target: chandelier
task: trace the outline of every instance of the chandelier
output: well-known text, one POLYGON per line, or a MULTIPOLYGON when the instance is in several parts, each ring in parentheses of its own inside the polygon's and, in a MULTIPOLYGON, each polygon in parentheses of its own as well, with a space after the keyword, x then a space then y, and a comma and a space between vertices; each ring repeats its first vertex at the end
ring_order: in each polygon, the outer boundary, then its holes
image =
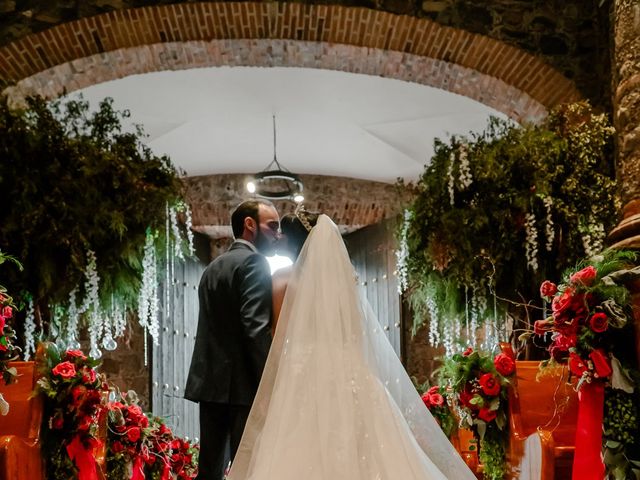
POLYGON ((303 184, 299 176, 291 172, 285 168, 278 162, 276 154, 276 123, 274 114, 273 119, 273 137, 274 153, 273 160, 269 163, 265 169, 255 174, 246 184, 246 188, 248 192, 262 198, 273 200, 292 200, 297 203, 304 201, 303 190, 303 184))

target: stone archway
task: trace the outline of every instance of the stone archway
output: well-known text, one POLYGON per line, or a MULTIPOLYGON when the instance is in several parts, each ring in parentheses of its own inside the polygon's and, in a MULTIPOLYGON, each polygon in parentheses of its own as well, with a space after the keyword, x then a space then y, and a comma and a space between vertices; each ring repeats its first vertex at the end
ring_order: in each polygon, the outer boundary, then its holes
POLYGON ((574 84, 540 59, 521 50, 484 36, 440 25, 429 20, 366 9, 327 5, 307 5, 288 3, 211 2, 179 4, 122 10, 69 22, 20 39, 0 48, 0 77, 16 85, 7 89, 14 98, 35 93, 51 98, 76 89, 138 73, 225 65, 238 66, 289 66, 330 69, 381 76, 424 84, 466 96, 499 110, 519 122, 536 120, 557 103, 576 100, 580 95, 574 84))

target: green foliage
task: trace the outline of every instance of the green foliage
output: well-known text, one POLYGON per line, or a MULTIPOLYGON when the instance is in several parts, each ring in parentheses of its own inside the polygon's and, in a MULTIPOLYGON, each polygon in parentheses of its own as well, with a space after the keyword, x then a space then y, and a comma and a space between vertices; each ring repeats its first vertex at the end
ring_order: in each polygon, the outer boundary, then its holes
POLYGON ((608 474, 607 478, 618 480, 636 478, 640 475, 640 418, 638 392, 629 393, 615 389, 606 389, 603 423, 603 456, 608 474))
POLYGON ((480 317, 494 314, 486 308, 488 297, 493 295, 513 301, 537 297, 537 286, 546 278, 557 278, 561 272, 587 253, 598 250, 604 235, 616 222, 615 174, 611 154, 611 128, 603 115, 595 115, 586 103, 564 105, 552 112, 542 125, 521 127, 493 118, 484 132, 468 137, 453 137, 448 143, 436 139, 434 155, 417 184, 417 196, 410 206, 411 218, 407 235, 408 253, 409 298, 415 309, 415 321, 419 326, 433 310, 425 299, 433 299, 441 318, 458 321, 469 316, 465 306, 476 297, 475 308, 480 317))
POLYGON ((506 472, 505 455, 505 448, 500 433, 497 429, 490 429, 480 442, 479 457, 481 463, 484 467, 484 478, 490 480, 502 480, 505 476, 506 472))
POLYGON ((180 199, 182 184, 168 158, 156 156, 140 142, 143 134, 140 129, 133 133, 122 131, 121 121, 128 114, 114 111, 111 99, 103 100, 93 114, 83 100, 49 104, 39 98, 30 98, 26 109, 11 110, 5 98, 0 101, 0 243, 3 249, 20 258, 24 265, 24 272, 3 272, 2 283, 9 282, 14 292, 32 293, 37 312, 46 320, 49 314, 47 305, 66 302, 70 291, 82 281, 87 249, 94 251, 97 257, 101 294, 104 300, 114 296, 129 305, 135 298, 140 282, 142 252, 146 227, 156 228, 164 224, 166 203, 172 205, 180 199))

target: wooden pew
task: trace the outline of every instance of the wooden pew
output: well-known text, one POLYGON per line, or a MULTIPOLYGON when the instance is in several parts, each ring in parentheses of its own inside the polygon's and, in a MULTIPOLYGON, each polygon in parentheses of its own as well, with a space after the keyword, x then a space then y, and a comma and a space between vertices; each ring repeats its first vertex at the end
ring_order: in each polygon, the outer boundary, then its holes
MULTIPOLYGON (((509 414, 510 436, 508 459, 511 466, 515 471, 514 478, 537 480, 562 480, 571 478, 578 406, 577 394, 572 385, 567 383, 569 370, 566 366, 547 369, 537 382, 539 361, 516 361, 516 374, 509 392, 509 414)), ((509 355, 510 346, 502 351, 509 355)))
POLYGON ((0 479, 23 480, 37 480, 44 479, 43 461, 40 451, 40 434, 43 411, 43 404, 41 396, 31 398, 37 379, 37 374, 35 362, 11 362, 8 366, 17 368, 18 376, 17 381, 7 386, 0 379, 0 392, 9 404, 9 411, 8 415, 0 417, 0 479))

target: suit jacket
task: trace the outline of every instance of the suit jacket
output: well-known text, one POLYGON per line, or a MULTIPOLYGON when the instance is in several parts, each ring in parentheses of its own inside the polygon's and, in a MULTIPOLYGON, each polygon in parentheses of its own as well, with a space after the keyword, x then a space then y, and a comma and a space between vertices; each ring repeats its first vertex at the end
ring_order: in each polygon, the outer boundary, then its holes
POLYGON ((235 242, 228 251, 216 258, 204 271, 199 286, 199 315, 195 345, 185 391, 185 398, 197 402, 202 401, 238 405, 251 405, 256 393, 271 343, 270 323, 272 310, 271 301, 272 289, 269 265, 264 256, 255 252, 246 244, 235 242))

